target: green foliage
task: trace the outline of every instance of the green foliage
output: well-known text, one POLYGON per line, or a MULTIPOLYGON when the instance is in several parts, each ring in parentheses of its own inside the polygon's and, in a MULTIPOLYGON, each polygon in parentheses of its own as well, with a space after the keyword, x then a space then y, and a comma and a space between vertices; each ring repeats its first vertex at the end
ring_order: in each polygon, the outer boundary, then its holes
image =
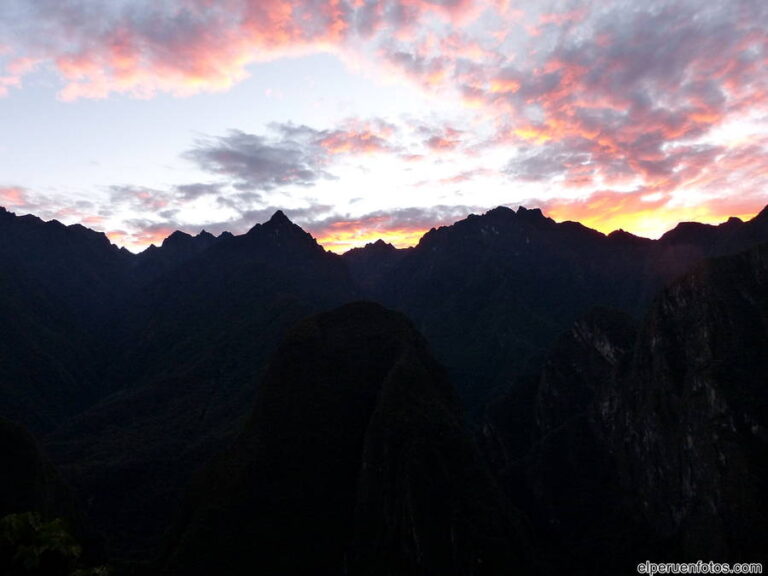
POLYGON ((106 576, 110 573, 107 567, 86 568, 80 565, 82 548, 70 533, 65 522, 61 519, 45 520, 36 512, 12 514, 0 519, 0 572, 9 576, 33 575, 38 576, 106 576))

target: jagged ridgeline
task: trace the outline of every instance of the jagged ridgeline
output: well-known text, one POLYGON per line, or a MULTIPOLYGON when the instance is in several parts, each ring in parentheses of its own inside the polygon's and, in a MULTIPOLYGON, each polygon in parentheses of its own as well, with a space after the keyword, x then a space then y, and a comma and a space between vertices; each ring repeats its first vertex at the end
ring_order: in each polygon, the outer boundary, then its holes
POLYGON ((137 256, 112 245, 102 233, 0 210, 0 416, 29 428, 79 502, 80 513, 103 537, 110 563, 119 570, 202 566, 231 545, 232 570, 251 560, 241 553, 251 540, 263 537, 264 567, 301 571, 313 562, 327 572, 372 573, 484 573, 504 564, 545 573, 616 574, 644 550, 675 558, 701 551, 748 562, 764 539, 765 401, 765 287, 760 244, 768 241, 768 210, 746 223, 734 218, 719 226, 684 223, 656 241, 621 232, 605 235, 573 222, 556 223, 537 210, 499 208, 427 233, 415 247, 401 250, 380 241, 340 256, 327 252, 281 212, 242 235, 175 234, 137 256), (404 357, 361 350, 376 337, 410 353, 404 357), (368 304, 327 312, 360 300, 375 301, 410 318, 368 304), (263 518, 271 518, 276 532, 267 535, 263 518))

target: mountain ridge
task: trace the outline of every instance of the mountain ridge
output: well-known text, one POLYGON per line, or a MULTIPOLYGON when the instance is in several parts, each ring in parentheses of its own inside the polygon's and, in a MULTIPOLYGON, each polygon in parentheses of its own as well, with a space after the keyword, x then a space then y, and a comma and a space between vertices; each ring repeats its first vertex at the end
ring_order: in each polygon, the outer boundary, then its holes
POLYGON ((339 255, 328 251, 281 211, 239 236, 176 233, 160 246, 137 255, 127 253, 76 227, 42 223, 37 219, 0 213, 0 292, 0 319, 8 336, 0 339, 0 353, 11 361, 0 363, 0 416, 13 416, 38 434, 51 458, 84 501, 96 527, 105 533, 111 557, 127 562, 154 556, 192 473, 233 441, 246 421, 270 357, 290 328, 305 318, 360 300, 373 301, 409 317, 452 382, 471 422, 479 422, 488 403, 511 392, 526 395, 516 384, 525 375, 539 371, 556 339, 595 306, 615 308, 638 320, 660 290, 705 259, 737 252, 768 240, 768 211, 747 222, 732 220, 720 226, 682 226, 667 240, 649 240, 618 232, 606 235, 574 222, 557 223, 538 210, 499 208, 429 232, 416 247, 400 250, 382 241, 339 255), (72 234, 79 241, 49 243, 49 234, 72 234))
MULTIPOLYGON (((620 228, 609 232, 602 232, 573 220, 565 220, 558 222, 547 216, 540 207, 529 208, 523 205, 518 205, 516 210, 506 205, 500 205, 479 214, 472 213, 450 224, 426 230, 414 246, 395 249, 403 250, 417 246, 431 233, 468 221, 485 218, 497 221, 513 221, 510 216, 515 216, 521 222, 546 224, 577 225, 606 237, 617 236, 625 236, 654 242, 664 240, 669 242, 677 239, 681 234, 755 222, 768 221, 768 205, 747 221, 733 216, 718 224, 712 224, 695 221, 681 221, 657 238, 650 238, 634 234, 620 228)), ((270 218, 264 222, 254 224, 243 234, 234 234, 229 231, 223 231, 217 237, 203 228, 195 235, 180 229, 175 230, 162 240, 159 246, 153 243, 137 253, 133 253, 111 241, 106 233, 94 230, 79 223, 66 225, 55 219, 46 221, 32 214, 18 215, 0 205, 0 218, 13 217, 20 220, 38 225, 49 225, 73 231, 85 231, 106 240, 112 246, 131 255, 138 256, 153 248, 161 248, 170 240, 169 244, 175 244, 181 237, 185 240, 211 237, 218 239, 248 235, 266 224, 274 230, 289 225, 302 228, 291 220, 282 209, 277 208, 270 218)), ((368 248, 380 243, 392 245, 385 240, 380 238, 361 246, 354 247, 341 254, 368 248)))

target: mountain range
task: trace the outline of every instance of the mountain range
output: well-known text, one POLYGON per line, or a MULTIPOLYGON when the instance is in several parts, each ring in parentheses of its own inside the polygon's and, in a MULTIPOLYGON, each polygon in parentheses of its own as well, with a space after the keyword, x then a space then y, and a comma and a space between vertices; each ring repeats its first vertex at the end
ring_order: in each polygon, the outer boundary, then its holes
MULTIPOLYGON (((614 574, 649 558, 758 561, 768 532, 765 499, 768 464, 768 286, 768 208, 746 223, 734 218, 718 226, 685 222, 655 241, 620 232, 605 235, 573 222, 557 223, 537 210, 499 208, 429 232, 412 248, 398 249, 381 241, 338 255, 329 253, 281 212, 242 235, 176 234, 136 256, 89 229, 0 212, 0 416, 32 431, 44 452, 35 476, 51 479, 40 494, 74 494, 80 516, 103 538, 106 555, 121 573, 221 574, 263 569, 272 574, 559 574, 614 574)), ((29 509, 66 515, 69 504, 37 506, 31 499, 29 509)))

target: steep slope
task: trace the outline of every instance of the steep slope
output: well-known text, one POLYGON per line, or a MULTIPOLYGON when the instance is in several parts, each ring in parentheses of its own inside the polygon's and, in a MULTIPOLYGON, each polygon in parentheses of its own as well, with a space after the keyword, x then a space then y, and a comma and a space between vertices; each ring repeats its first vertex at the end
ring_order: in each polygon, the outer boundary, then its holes
POLYGON ((529 515, 535 531, 536 547, 546 574, 570 573, 587 576, 618 574, 633 570, 638 561, 658 557, 650 553, 649 537, 633 515, 631 503, 634 493, 619 483, 620 474, 614 457, 612 427, 617 416, 615 395, 623 392, 614 377, 633 350, 636 334, 632 320, 622 313, 600 309, 579 320, 560 338, 547 356, 539 373, 520 380, 510 393, 492 403, 486 412, 481 434, 492 467, 512 500, 529 515))
MULTIPOLYGON (((241 574, 251 570, 278 575, 371 574, 495 574, 520 559, 521 539, 513 519, 476 456, 461 419, 459 408, 443 372, 430 356, 423 340, 405 318, 373 304, 359 303, 310 318, 295 328, 274 356, 256 399, 252 415, 241 438, 198 478, 188 498, 166 564, 167 574, 241 574)), ((527 573, 523 562, 515 573, 527 573)))
POLYGON ((120 557, 149 558, 172 513, 190 475, 239 431, 252 405, 254 392, 267 359, 288 327, 310 314, 355 299, 356 292, 341 258, 325 251, 308 235, 279 212, 269 222, 256 226, 244 236, 226 237, 148 285, 131 300, 131 315, 123 324, 123 354, 107 375, 119 390, 48 438, 47 445, 56 463, 80 494, 87 497, 96 525, 107 533, 113 552, 120 557))
POLYGON ((629 372, 622 380, 625 391, 617 398, 614 442, 625 482, 636 491, 641 516, 666 545, 688 558, 707 556, 735 560, 746 558, 766 559, 764 546, 768 533, 768 505, 764 497, 768 488, 768 304, 768 244, 745 253, 711 261, 666 290, 653 307, 637 343, 629 372))
POLYGON ((534 518, 543 555, 560 560, 550 567, 551 573, 611 574, 630 569, 634 563, 651 557, 693 562, 704 557, 721 562, 765 561, 764 543, 768 535, 768 509, 764 497, 768 482, 768 391, 765 386, 768 369, 768 244, 747 252, 707 262, 665 290, 655 302, 636 338, 630 322, 606 311, 580 321, 560 341, 525 394, 509 395, 488 411, 483 433, 487 451, 508 494, 534 518))

